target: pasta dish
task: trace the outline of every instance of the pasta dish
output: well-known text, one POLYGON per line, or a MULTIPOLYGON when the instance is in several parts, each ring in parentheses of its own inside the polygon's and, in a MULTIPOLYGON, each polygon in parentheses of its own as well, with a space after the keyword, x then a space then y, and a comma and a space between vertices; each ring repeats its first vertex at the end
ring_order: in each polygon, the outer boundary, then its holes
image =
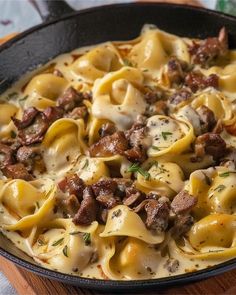
POLYGON ((117 280, 134 280, 159 278, 197 271, 236 257, 236 51, 228 49, 228 35, 225 28, 221 29, 218 36, 202 40, 179 37, 160 30, 152 25, 145 25, 140 36, 133 40, 110 42, 79 49, 56 57, 47 64, 28 74, 0 96, 0 232, 42 266, 61 272, 89 278, 117 280))

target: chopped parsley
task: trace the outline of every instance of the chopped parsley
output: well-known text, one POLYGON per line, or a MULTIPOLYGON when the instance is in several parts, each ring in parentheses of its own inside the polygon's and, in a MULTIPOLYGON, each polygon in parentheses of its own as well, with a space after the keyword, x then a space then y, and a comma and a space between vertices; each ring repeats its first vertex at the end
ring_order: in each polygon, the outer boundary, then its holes
POLYGON ((64 240, 64 238, 62 238, 58 240, 53 243, 52 246, 57 246, 61 244, 64 240))
POLYGON ((85 243, 85 245, 90 245, 91 243, 91 237, 90 233, 84 233, 83 235, 83 239, 85 243))
POLYGON ((212 183, 212 181, 210 177, 208 176, 203 172, 202 172, 204 176, 206 184, 210 186, 212 183))
POLYGON ((150 178, 150 173, 146 171, 142 168, 140 167, 138 163, 134 163, 128 168, 128 172, 136 172, 141 174, 145 179, 145 180, 149 180, 150 178))
POLYGON ((23 101, 27 99, 28 97, 28 95, 25 95, 25 96, 19 99, 19 101, 23 101))
POLYGON ((15 131, 13 130, 11 130, 10 133, 11 138, 14 138, 12 139, 16 138, 17 135, 15 131))
POLYGON ((151 148, 155 150, 160 151, 160 148, 156 146, 151 146, 151 148))
POLYGON ((86 159, 84 164, 82 168, 82 169, 86 169, 87 168, 89 164, 89 160, 87 159, 86 159))
POLYGON ((129 60, 125 58, 126 59, 123 59, 124 64, 125 66, 134 67, 133 63, 129 60))
POLYGON ((46 245, 45 244, 45 243, 42 239, 38 239, 37 242, 40 246, 46 245))
POLYGON ((75 231, 68 234, 72 235, 76 235, 82 233, 79 231, 75 231))
POLYGON ((13 93, 9 93, 6 99, 8 100, 12 99, 16 99, 18 95, 18 93, 16 92, 11 92, 13 93))
POLYGON ((214 189, 214 190, 218 192, 219 192, 223 191, 226 187, 226 186, 222 184, 218 186, 214 189))
POLYGON ((68 246, 67 245, 63 248, 63 252, 64 256, 68 257, 68 246))
POLYGON ((219 176, 224 178, 229 176, 231 172, 232 173, 236 173, 236 172, 232 171, 226 171, 228 172, 220 173, 219 176))
POLYGON ((173 134, 172 132, 161 132, 161 134, 164 140, 167 140, 167 136, 169 136, 173 134))

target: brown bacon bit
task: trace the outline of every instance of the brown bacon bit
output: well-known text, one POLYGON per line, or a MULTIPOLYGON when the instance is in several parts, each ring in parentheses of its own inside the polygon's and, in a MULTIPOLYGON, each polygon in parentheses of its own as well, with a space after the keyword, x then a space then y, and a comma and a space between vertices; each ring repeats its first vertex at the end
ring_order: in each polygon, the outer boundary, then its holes
POLYGON ((81 200, 83 196, 83 192, 85 188, 85 185, 83 180, 76 174, 70 176, 68 176, 58 183, 58 187, 61 188, 59 189, 65 193, 67 192, 71 195, 75 195, 79 200, 81 200))
POLYGON ((218 88, 219 84, 219 78, 216 74, 212 74, 207 77, 206 77, 200 72, 192 72, 188 74, 187 75, 185 78, 185 85, 189 87, 193 92, 204 89, 208 87, 218 88))
POLYGON ((0 155, 4 156, 2 158, 1 156, 1 161, 0 166, 3 167, 5 166, 14 164, 14 162, 15 162, 13 153, 14 153, 10 146, 6 145, 7 144, 0 143, 0 155))
POLYGON ((183 190, 176 195, 171 204, 171 209, 177 214, 182 214, 187 212, 191 210, 197 203, 197 198, 194 196, 190 195, 187 191, 183 190))
POLYGON ((109 123, 102 124, 102 125, 98 132, 100 136, 101 137, 105 137, 105 136, 114 134, 117 130, 116 126, 115 125, 115 124, 108 122, 109 123))
POLYGON ((189 49, 190 54, 192 55, 193 63, 197 64, 201 64, 203 66, 207 66, 212 65, 212 64, 216 58, 223 56, 227 53, 228 49, 228 34, 225 27, 223 27, 220 31, 218 37, 208 38, 205 40, 203 40, 198 43, 194 42, 192 46, 189 49))
POLYGON ((75 216, 74 215, 73 222, 77 225, 89 225, 94 221, 96 220, 97 210, 98 212, 98 207, 96 201, 94 197, 92 188, 89 186, 88 186, 84 189, 83 194, 83 201, 82 199, 81 205, 78 211, 75 216))
POLYGON ((226 144, 219 134, 209 133, 205 133, 205 134, 198 136, 195 142, 195 153, 197 157, 201 158, 206 154, 212 155, 214 160, 218 159, 225 155, 226 151, 226 144))
POLYGON ((176 92, 172 95, 170 96, 169 100, 170 104, 178 105, 178 104, 182 102, 187 101, 191 98, 192 94, 188 89, 184 89, 180 90, 176 92))
POLYGON ((204 133, 212 131, 216 124, 216 120, 215 117, 214 112, 207 107, 207 106, 204 105, 197 109, 197 113, 199 114, 200 118, 202 133, 204 133))
POLYGON ((80 105, 85 98, 84 94, 81 92, 79 92, 72 87, 68 87, 64 92, 57 100, 57 104, 58 106, 63 108, 66 111, 70 111, 74 109, 75 107, 80 105))
POLYGON ((124 132, 120 131, 119 131, 109 136, 106 136, 102 138, 97 142, 91 146, 90 145, 89 152, 91 157, 105 157, 114 155, 119 154, 123 154, 126 149, 127 151, 128 147, 128 142, 126 138, 125 137, 124 132))
POLYGON ((154 199, 149 200, 145 206, 145 209, 147 214, 146 225, 148 229, 157 230, 155 231, 161 232, 165 231, 168 225, 170 209, 169 206, 169 201, 166 197, 162 197, 158 200, 154 200, 154 199))
POLYGON ((32 180, 33 178, 31 174, 29 174, 29 173, 25 167, 22 163, 19 163, 15 164, 6 166, 3 168, 2 169, 3 174, 8 178, 17 179, 22 179, 28 181, 32 180))

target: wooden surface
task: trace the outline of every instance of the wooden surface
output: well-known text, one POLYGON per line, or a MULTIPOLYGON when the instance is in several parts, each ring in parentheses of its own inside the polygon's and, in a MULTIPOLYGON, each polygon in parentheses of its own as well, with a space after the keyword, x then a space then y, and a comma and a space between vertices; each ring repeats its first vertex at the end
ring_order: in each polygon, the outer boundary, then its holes
MULTIPOLYGON (((55 294, 65 295, 72 294, 95 295, 104 294, 100 292, 82 289, 47 279, 35 275, 14 265, 14 264, 0 257, 0 271, 4 273, 16 290, 19 295, 57 295, 55 294)), ((208 295, 212 294, 223 295, 232 295, 236 294, 236 270, 205 280, 199 282, 167 289, 164 289, 152 291, 147 290, 141 294, 147 293, 151 295, 158 294, 179 295, 202 295, 206 294, 208 295)), ((199 2, 196 0, 163 0, 160 2, 184 3, 199 6, 199 2)), ((6 38, 0 39, 0 43, 2 43, 13 36, 9 36, 6 38)), ((122 292, 122 294, 128 294, 132 291, 127 289, 127 292, 122 292)), ((114 292, 105 294, 114 294, 114 292)), ((150 1, 158 1, 156 0, 147 0, 150 1)))
MULTIPOLYGON (((58 294, 63 295, 73 294, 94 295, 99 295, 104 294, 97 291, 93 291, 82 289, 40 277, 33 274, 16 266, 12 263, 0 257, 0 269, 8 278, 11 283, 15 288, 19 295, 54 295, 58 294)), ((208 295, 212 294, 223 295, 232 295, 236 294, 236 270, 218 276, 195 283, 183 285, 182 286, 166 289, 151 291, 146 290, 145 292, 139 293, 140 295, 144 294, 152 295, 156 294, 177 295, 208 295)), ((123 291, 122 294, 129 294, 131 290, 127 290, 127 292, 123 291)), ((107 295, 115 293, 113 292, 111 293, 106 293, 107 295)))

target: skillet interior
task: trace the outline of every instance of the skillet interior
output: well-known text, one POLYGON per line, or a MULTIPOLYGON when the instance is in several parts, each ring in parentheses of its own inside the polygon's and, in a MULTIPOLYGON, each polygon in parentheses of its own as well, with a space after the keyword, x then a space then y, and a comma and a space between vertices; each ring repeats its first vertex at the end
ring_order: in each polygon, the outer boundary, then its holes
MULTIPOLYGON (((227 28, 230 34, 230 48, 236 48, 236 18, 204 9, 199 9, 185 6, 162 4, 150 4, 144 3, 136 4, 126 4, 107 6, 85 10, 49 23, 45 25, 41 25, 30 30, 13 39, 0 48, 0 94, 5 90, 24 73, 48 61, 52 58, 62 53, 70 51, 78 47, 94 44, 109 40, 127 40, 136 37, 139 33, 144 23, 151 23, 168 32, 182 36, 204 38, 211 35, 216 35, 223 24, 227 28)), ((164 286, 191 281, 208 277, 236 267, 236 258, 230 261, 206 270, 200 271, 190 274, 161 279, 125 282, 94 280, 75 277, 70 275, 66 275, 53 271, 47 270, 36 265, 33 260, 17 249, 0 234, 0 254, 27 269, 41 275, 76 285, 90 288, 108 290, 123 290, 131 287, 133 291, 150 287, 164 286)))

